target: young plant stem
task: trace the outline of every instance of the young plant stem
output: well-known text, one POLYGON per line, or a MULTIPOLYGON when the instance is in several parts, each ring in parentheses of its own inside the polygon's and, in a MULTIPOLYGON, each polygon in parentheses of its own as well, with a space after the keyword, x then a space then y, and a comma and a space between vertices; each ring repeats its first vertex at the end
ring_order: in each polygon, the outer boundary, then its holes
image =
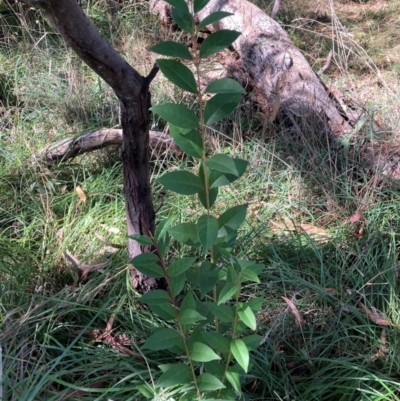
POLYGON ((182 338, 185 350, 186 355, 188 360, 194 383, 198 397, 201 397, 201 392, 197 382, 197 379, 193 363, 190 357, 190 354, 188 344, 187 344, 185 332, 181 323, 178 311, 175 305, 175 298, 171 291, 170 278, 168 272, 168 270, 165 265, 163 258, 160 258, 161 267, 162 267, 167 284, 168 289, 168 293, 170 297, 170 301, 174 307, 175 319, 177 323, 180 334, 182 338))

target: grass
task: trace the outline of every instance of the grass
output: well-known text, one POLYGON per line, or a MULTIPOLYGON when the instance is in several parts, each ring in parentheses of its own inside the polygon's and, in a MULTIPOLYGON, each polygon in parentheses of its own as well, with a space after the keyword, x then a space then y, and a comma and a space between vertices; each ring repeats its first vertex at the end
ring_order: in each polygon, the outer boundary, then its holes
MULTIPOLYGON (((21 9, 21 20, 15 20, 1 8, 0 57, 0 136, 2 143, 0 156, 0 342, 3 352, 3 398, 11 400, 106 400, 177 399, 174 390, 159 391, 153 385, 159 374, 158 365, 171 362, 171 353, 142 351, 140 346, 156 328, 165 325, 137 302, 137 294, 130 288, 125 251, 112 249, 109 244, 124 245, 126 241, 120 161, 112 151, 100 151, 80 157, 64 165, 45 167, 28 161, 31 154, 45 144, 68 135, 77 135, 96 127, 118 125, 115 96, 58 39, 34 11, 21 9), (67 250, 89 265, 109 260, 109 265, 85 276, 64 257, 67 250), (113 348, 106 334, 108 329, 124 348, 113 348), (88 197, 84 203, 76 191, 78 185, 88 197)), ((389 182, 362 162, 357 143, 349 149, 310 132, 305 137, 271 128, 264 142, 262 129, 241 109, 209 139, 215 150, 246 158, 251 163, 245 177, 223 192, 216 210, 247 202, 250 208, 236 253, 257 259, 267 265, 260 284, 249 285, 242 297, 262 297, 263 306, 258 316, 258 332, 266 341, 252 354, 252 366, 243 388, 251 400, 372 400, 397 400, 400 396, 399 248, 400 244, 399 182, 389 182)), ((100 1, 84 6, 106 36, 143 74, 154 62, 144 48, 164 34, 157 31, 144 3, 128 2, 118 14, 103 14, 100 1)), ((345 74, 340 64, 326 78, 342 87, 356 80, 366 85, 360 91, 374 90, 373 102, 380 106, 380 119, 398 136, 399 99, 368 77, 376 76, 376 70, 351 68, 345 74)), ((169 216, 177 223, 200 213, 197 200, 162 192, 154 185, 154 202, 159 209, 158 220, 169 216)), ((160 76, 153 86, 155 103, 164 99, 186 100, 183 94, 167 86, 160 76)), ((167 155, 163 160, 153 160, 153 177, 182 164, 190 167, 190 159, 177 160, 167 155)), ((375 42, 369 38, 366 50, 385 79, 396 77, 371 49, 375 42)), ((379 131, 366 123, 359 138, 379 138, 379 131)), ((357 41, 357 30, 367 36, 364 26, 356 19, 347 21, 357 41)), ((188 254, 190 249, 174 247, 172 254, 188 254)), ((382 25, 382 37, 394 34, 382 25)), ((379 20, 396 16, 379 12, 379 20)), ((298 44, 311 37, 298 36, 298 44)), ((343 3, 333 2, 340 12, 343 3)))

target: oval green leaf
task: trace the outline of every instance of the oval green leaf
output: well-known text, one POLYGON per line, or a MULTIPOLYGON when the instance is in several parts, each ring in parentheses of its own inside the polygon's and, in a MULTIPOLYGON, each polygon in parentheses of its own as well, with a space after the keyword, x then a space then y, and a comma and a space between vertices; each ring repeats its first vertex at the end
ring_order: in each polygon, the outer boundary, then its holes
POLYGON ((174 7, 180 10, 185 11, 189 11, 188 5, 187 4, 185 0, 164 0, 168 3, 174 7))
POLYGON ((253 330, 256 330, 257 326, 256 319, 254 314, 250 307, 246 306, 242 307, 238 312, 239 317, 244 324, 248 327, 253 330))
POLYGON ((210 347, 205 344, 198 342, 194 342, 190 348, 189 351, 189 355, 192 360, 198 362, 208 362, 213 360, 217 360, 221 359, 210 347))
POLYGON ((223 303, 229 299, 236 293, 238 285, 233 282, 228 282, 222 289, 219 295, 218 304, 219 305, 223 304, 223 303))
POLYGON ((202 215, 198 220, 197 226, 198 228, 198 233, 199 239, 203 247, 206 253, 214 243, 217 238, 219 228, 218 224, 218 220, 213 216, 209 215, 202 215))
POLYGON ((218 218, 219 228, 226 227, 234 230, 238 229, 245 219, 248 206, 248 204, 243 204, 241 205, 235 206, 227 210, 218 218))
POLYGON ((211 0, 194 0, 194 12, 197 13, 203 9, 209 2, 211 0))
POLYGON ((198 28, 200 30, 206 26, 214 23, 226 17, 234 15, 234 14, 227 12, 222 11, 219 11, 212 13, 205 18, 201 21, 200 22, 198 28))
POLYGON ((214 302, 205 302, 205 304, 209 309, 213 315, 223 322, 226 323, 232 323, 234 318, 234 314, 233 309, 231 306, 223 304, 219 305, 214 302))
POLYGON ((194 23, 193 18, 189 10, 184 10, 180 8, 172 8, 171 15, 174 20, 182 30, 191 33, 195 32, 194 31, 194 23))
POLYGON ((204 331, 203 335, 210 346, 211 346, 217 351, 223 353, 228 353, 230 350, 230 340, 226 337, 219 333, 211 331, 204 331))
POLYGON ((242 94, 246 93, 246 92, 238 82, 230 78, 222 78, 217 80, 216 80, 209 84, 205 90, 208 93, 238 93, 242 94))
POLYGON ((165 188, 182 195, 192 195, 198 193, 204 189, 202 183, 199 178, 195 175, 187 171, 176 171, 172 172, 166 173, 157 179, 158 182, 162 184, 165 188))
POLYGON ((216 377, 208 373, 202 373, 197 379, 197 383, 200 390, 205 391, 214 391, 219 389, 226 388, 226 386, 216 377))
POLYGON ((143 295, 139 298, 140 302, 146 303, 148 305, 161 305, 167 303, 169 303, 170 299, 169 295, 166 291, 162 290, 152 290, 143 295))
POLYGON ((197 225, 193 223, 182 223, 170 228, 169 232, 175 239, 184 244, 190 246, 200 246, 200 243, 198 237, 197 225))
POLYGON ((168 268, 168 273, 170 277, 173 277, 179 275, 183 273, 189 268, 192 266, 196 259, 187 257, 188 258, 185 258, 179 259, 173 262, 168 268))
POLYGON ((191 156, 202 159, 203 155, 203 140, 201 136, 197 130, 191 130, 187 133, 183 133, 180 129, 172 124, 170 124, 169 129, 171 135, 178 146, 186 153, 191 156))
POLYGON ((157 105, 150 108, 153 112, 158 114, 164 119, 168 122, 173 124, 181 128, 196 129, 199 125, 197 116, 194 112, 185 106, 180 104, 168 103, 157 105))
POLYGON ((181 344, 183 341, 181 336, 179 332, 174 329, 168 328, 163 328, 150 336, 142 348, 146 349, 155 350, 163 350, 181 344))
POLYGON ((183 272, 182 274, 172 277, 171 276, 169 281, 171 294, 175 297, 181 293, 183 289, 186 282, 186 276, 183 272))
POLYGON ((232 339, 230 346, 232 353, 236 360, 247 374, 249 362, 249 352, 247 347, 245 343, 240 339, 234 339, 233 341, 232 339))
POLYGON ((173 83, 179 87, 191 93, 196 94, 197 92, 197 86, 194 75, 190 69, 179 61, 166 59, 157 59, 156 61, 163 74, 173 83))
POLYGON ((139 244, 144 245, 153 245, 153 242, 151 238, 146 235, 134 234, 133 234, 128 237, 138 242, 139 244))
POLYGON ((191 372, 189 366, 181 363, 176 363, 178 364, 171 365, 168 370, 165 371, 159 379, 156 384, 157 387, 162 387, 166 388, 174 386, 180 384, 184 384, 189 383, 193 380, 191 372))
POLYGON ((205 124, 209 125, 221 120, 233 112, 241 100, 241 93, 221 93, 217 94, 208 101, 205 108, 204 114, 205 124))
POLYGON ((186 325, 191 325, 201 320, 206 320, 206 317, 202 316, 200 313, 193 309, 186 309, 182 311, 181 312, 179 316, 181 324, 186 325))
POLYGON ((212 290, 217 283, 219 270, 215 265, 208 261, 203 261, 200 267, 198 281, 201 295, 201 299, 212 290))
POLYGON ((187 47, 183 44, 172 41, 165 41, 158 43, 148 49, 155 53, 167 56, 180 58, 187 60, 191 60, 193 59, 187 47))
POLYGON ((202 44, 200 51, 200 57, 205 58, 210 56, 226 48, 232 44, 242 33, 236 31, 230 30, 220 30, 208 36, 202 44))

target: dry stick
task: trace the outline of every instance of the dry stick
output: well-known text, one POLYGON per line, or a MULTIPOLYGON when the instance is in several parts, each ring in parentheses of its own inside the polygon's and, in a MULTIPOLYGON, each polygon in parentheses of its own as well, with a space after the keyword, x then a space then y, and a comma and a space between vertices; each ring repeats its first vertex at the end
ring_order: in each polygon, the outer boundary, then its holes
POLYGON ((331 63, 332 58, 333 54, 332 50, 331 50, 328 55, 325 63, 320 70, 319 70, 317 74, 320 76, 321 75, 328 69, 331 63))
MULTIPOLYGON (((42 160, 47 163, 64 162, 72 158, 84 153, 114 145, 121 146, 123 136, 122 129, 102 128, 97 130, 83 134, 77 138, 67 138, 55 143, 49 144, 35 153, 33 156, 34 160, 42 160)), ((149 131, 150 141, 150 147, 153 152, 163 152, 170 151, 177 156, 183 155, 169 134, 157 131, 149 131)))
POLYGON ((274 20, 276 20, 277 13, 278 13, 281 6, 281 0, 275 0, 272 12, 271 13, 271 18, 274 20))

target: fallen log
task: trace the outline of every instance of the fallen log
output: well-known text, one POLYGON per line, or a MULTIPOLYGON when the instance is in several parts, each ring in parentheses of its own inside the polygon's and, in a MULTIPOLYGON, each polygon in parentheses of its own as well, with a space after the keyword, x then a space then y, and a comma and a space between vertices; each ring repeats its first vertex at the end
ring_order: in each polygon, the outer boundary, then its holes
MULTIPOLYGON (((122 129, 113 129, 103 128, 82 135, 77 138, 67 138, 55 143, 49 144, 35 153, 34 158, 50 164, 57 162, 64 162, 68 160, 84 153, 114 145, 121 146, 122 142, 122 129)), ((167 152, 171 152, 180 157, 182 153, 169 134, 157 131, 149 131, 150 137, 150 149, 158 155, 167 152)))

